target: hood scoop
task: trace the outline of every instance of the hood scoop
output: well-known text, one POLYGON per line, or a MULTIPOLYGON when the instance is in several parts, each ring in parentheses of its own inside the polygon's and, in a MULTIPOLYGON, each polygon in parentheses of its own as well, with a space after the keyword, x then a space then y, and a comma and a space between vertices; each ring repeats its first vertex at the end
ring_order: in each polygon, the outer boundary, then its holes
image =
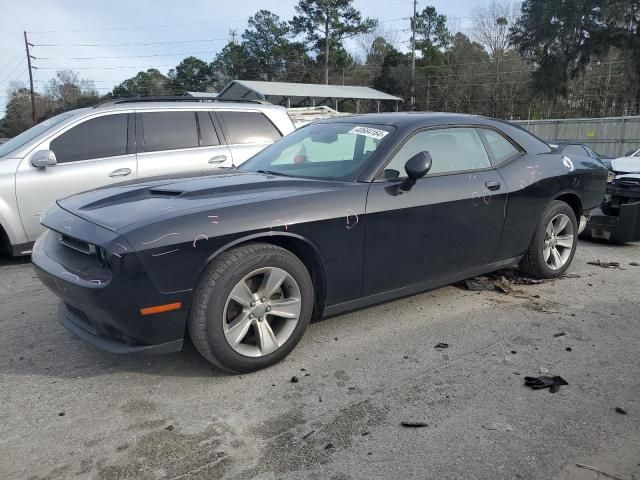
POLYGON ((178 196, 182 194, 184 192, 176 190, 154 189, 150 189, 152 190, 148 190, 149 195, 153 197, 160 198, 173 198, 178 196))

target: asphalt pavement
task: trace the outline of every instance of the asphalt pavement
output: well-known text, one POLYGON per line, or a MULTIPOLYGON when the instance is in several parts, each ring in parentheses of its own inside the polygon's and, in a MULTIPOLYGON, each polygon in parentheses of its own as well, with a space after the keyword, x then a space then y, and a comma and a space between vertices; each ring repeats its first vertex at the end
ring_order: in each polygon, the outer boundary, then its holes
POLYGON ((68 333, 56 320, 57 299, 38 281, 28 260, 0 259, 0 478, 21 479, 97 478, 190 479, 538 479, 640 479, 640 265, 640 244, 617 246, 581 241, 568 278, 537 285, 512 285, 513 292, 471 291, 451 286, 313 323, 293 353, 275 367, 247 375, 226 375, 213 368, 189 345, 182 353, 151 357, 122 357, 97 350, 68 333), (524 376, 539 376, 541 368, 568 381, 557 393, 524 387, 524 376), (619 262, 621 268, 606 268, 586 263, 598 260, 619 262))

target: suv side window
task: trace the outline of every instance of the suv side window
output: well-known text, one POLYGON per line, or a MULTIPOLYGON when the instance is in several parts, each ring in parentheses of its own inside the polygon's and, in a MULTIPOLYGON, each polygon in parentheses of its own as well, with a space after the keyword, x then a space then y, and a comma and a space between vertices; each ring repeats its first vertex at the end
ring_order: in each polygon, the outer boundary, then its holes
POLYGON ((219 139, 216 132, 210 112, 197 112, 198 124, 200 132, 200 137, 202 146, 215 146, 220 145, 219 139))
POLYGON ((475 128, 459 127, 461 128, 447 128, 422 131, 415 134, 404 144, 385 168, 383 178, 406 177, 404 166, 411 157, 423 151, 428 151, 432 158, 432 166, 428 175, 486 168, 491 167, 488 155, 475 128))
POLYGON ((141 113, 143 136, 143 152, 149 152, 197 147, 199 146, 198 133, 195 112, 175 111, 163 111, 161 112, 147 112, 141 113))
POLYGON ((229 139, 230 144, 271 143, 280 139, 282 135, 270 121, 260 112, 223 111, 219 113, 225 125, 229 139))
POLYGON ((498 165, 507 160, 521 153, 516 147, 499 133, 491 129, 483 128, 484 129, 479 129, 486 141, 489 150, 493 157, 495 164, 498 165))
POLYGON ((50 148, 55 154, 58 163, 63 163, 125 155, 127 148, 127 114, 112 114, 90 119, 70 129, 50 142, 50 148))

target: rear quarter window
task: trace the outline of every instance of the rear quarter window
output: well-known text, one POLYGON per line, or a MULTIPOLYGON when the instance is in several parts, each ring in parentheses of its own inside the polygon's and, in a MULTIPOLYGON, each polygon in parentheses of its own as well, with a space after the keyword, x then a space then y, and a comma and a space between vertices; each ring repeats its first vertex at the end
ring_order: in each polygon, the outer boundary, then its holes
POLYGON ((486 140, 487 146, 493 158, 494 163, 497 165, 503 163, 503 162, 520 154, 520 151, 508 140, 504 136, 493 130, 488 129, 479 129, 486 140))
POLYGON ((230 144, 272 143, 280 139, 282 135, 263 113, 258 112, 224 111, 219 113, 225 125, 230 144))

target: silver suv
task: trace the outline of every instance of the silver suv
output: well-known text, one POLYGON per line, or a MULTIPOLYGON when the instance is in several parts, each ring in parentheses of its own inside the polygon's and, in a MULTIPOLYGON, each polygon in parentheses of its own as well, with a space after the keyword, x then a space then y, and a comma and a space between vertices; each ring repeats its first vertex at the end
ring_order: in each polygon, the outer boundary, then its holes
POLYGON ((45 121, 0 145, 0 247, 14 255, 28 254, 33 243, 42 230, 39 222, 42 211, 56 200, 82 191, 133 179, 239 165, 262 149, 295 129, 285 108, 255 101, 195 101, 186 97, 177 97, 169 99, 143 98, 111 100, 92 107, 63 113, 45 121))

